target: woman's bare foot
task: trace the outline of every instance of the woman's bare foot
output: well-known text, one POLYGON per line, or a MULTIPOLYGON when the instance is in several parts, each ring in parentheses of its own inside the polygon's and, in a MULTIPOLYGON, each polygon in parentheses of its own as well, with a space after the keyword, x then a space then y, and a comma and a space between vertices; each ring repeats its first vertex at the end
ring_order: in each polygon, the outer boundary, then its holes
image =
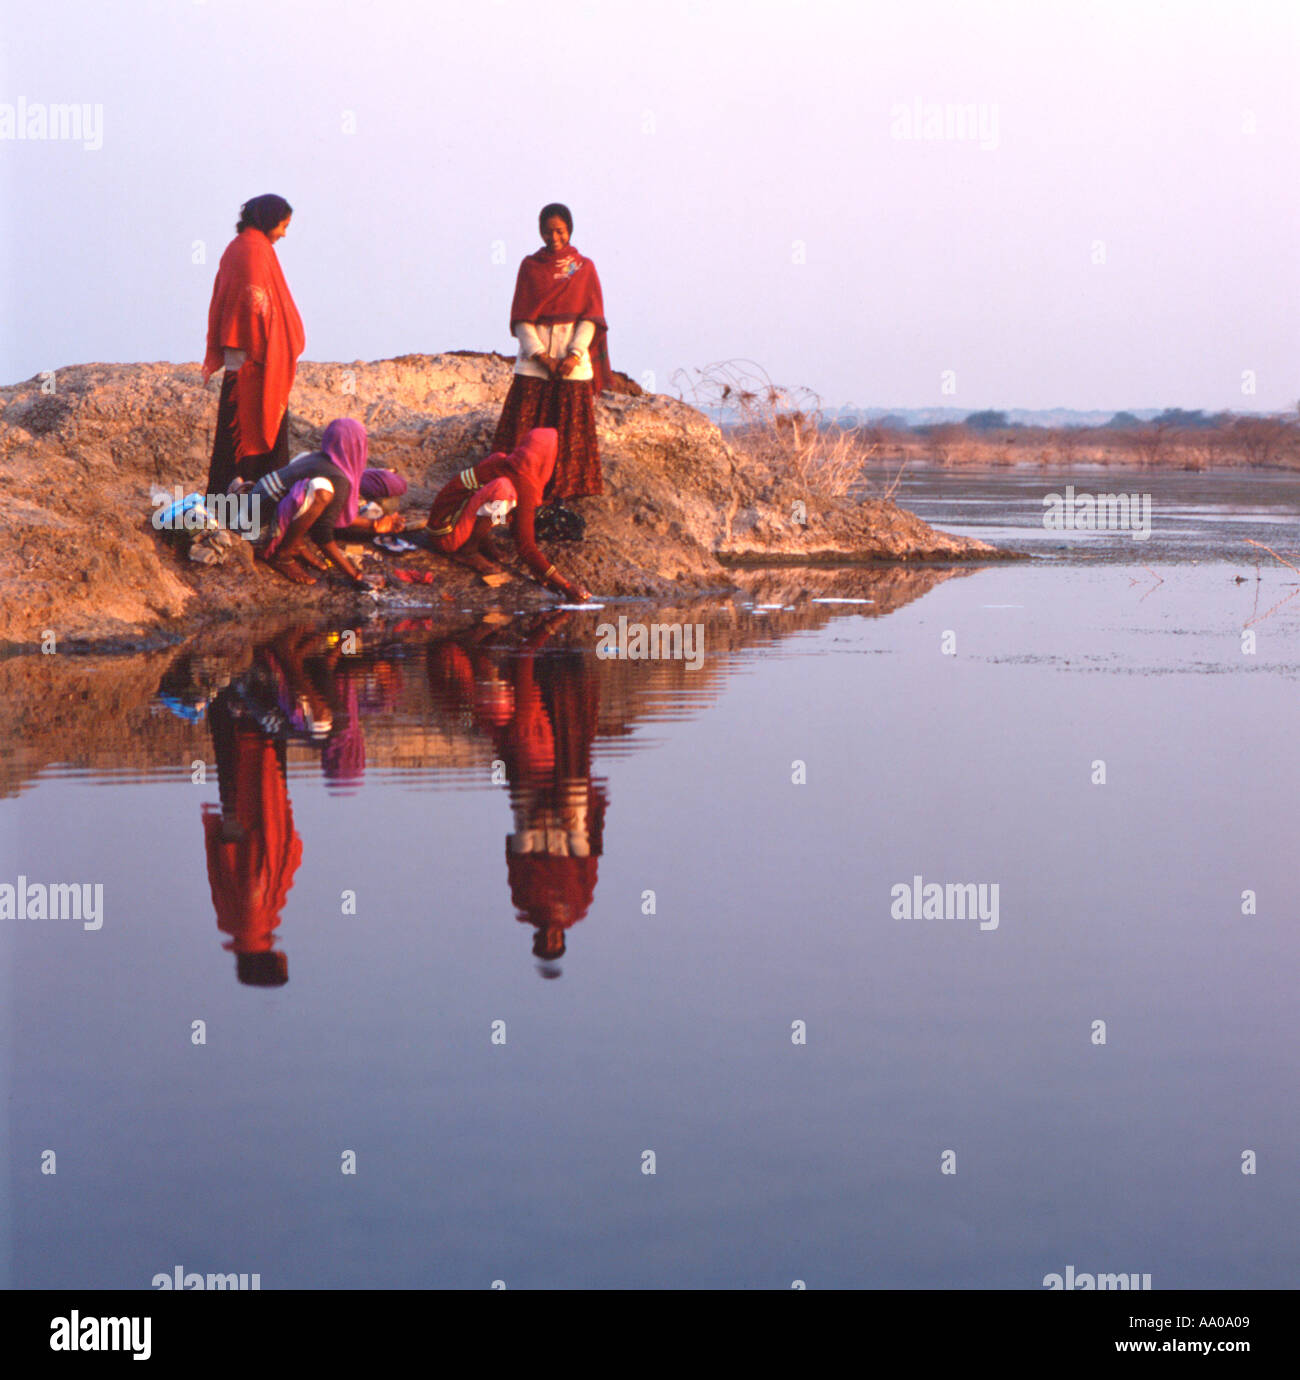
POLYGON ((468 567, 480 575, 485 579, 498 576, 503 577, 496 583, 501 583, 509 578, 508 574, 497 564, 483 556, 476 550, 467 551, 463 550, 451 554, 454 560, 468 567))
POLYGON ((273 558, 267 562, 269 567, 293 583, 301 585, 312 585, 316 583, 315 577, 308 574, 293 557, 273 558))

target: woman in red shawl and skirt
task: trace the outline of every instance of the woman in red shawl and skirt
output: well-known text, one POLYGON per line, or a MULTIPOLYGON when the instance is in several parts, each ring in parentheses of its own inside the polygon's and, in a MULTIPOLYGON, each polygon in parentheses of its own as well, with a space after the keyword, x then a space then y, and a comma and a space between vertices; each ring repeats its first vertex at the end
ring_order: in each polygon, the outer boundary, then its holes
POLYGON ((519 554, 541 585, 581 602, 591 597, 584 587, 563 577, 535 544, 534 517, 556 468, 557 434, 554 428, 534 428, 509 455, 494 453, 477 465, 464 469, 433 498, 426 533, 434 550, 449 554, 495 585, 508 577, 499 565, 500 555, 492 541, 493 528, 505 528, 513 534, 519 554))
POLYGON ((236 478, 252 482, 288 464, 288 400, 305 340, 302 323, 280 267, 274 246, 287 231, 293 210, 284 198, 270 193, 250 200, 241 208, 236 237, 224 251, 216 277, 210 308, 203 376, 205 384, 215 371, 225 367, 207 486, 209 493, 225 493, 236 478))
POLYGON ((559 457, 545 499, 549 501, 604 493, 595 425, 594 400, 611 382, 605 339, 607 331, 600 283, 594 263, 571 246, 572 217, 567 207, 556 202, 543 208, 538 222, 545 247, 521 261, 511 312, 511 330, 519 345, 514 377, 493 440, 493 450, 509 454, 531 428, 553 428, 559 435, 559 457))

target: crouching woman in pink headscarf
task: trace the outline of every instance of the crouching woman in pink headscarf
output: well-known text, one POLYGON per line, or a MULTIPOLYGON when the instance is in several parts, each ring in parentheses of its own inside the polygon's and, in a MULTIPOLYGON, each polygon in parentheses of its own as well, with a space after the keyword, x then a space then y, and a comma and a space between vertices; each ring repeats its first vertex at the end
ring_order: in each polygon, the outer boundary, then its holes
POLYGON ((316 579, 303 568, 302 562, 323 571, 331 561, 359 588, 382 587, 383 576, 365 577, 337 545, 336 529, 351 527, 356 522, 361 499, 361 483, 367 460, 368 442, 365 427, 354 419, 342 418, 330 422, 323 435, 320 450, 300 455, 284 467, 264 476, 251 489, 254 530, 249 534, 260 557, 285 578, 296 584, 314 584, 316 579))
POLYGON ((499 563, 501 558, 493 542, 494 528, 508 531, 513 535, 519 554, 541 584, 574 600, 589 600, 589 591, 559 574, 554 564, 540 551, 535 542, 534 519, 546 485, 555 470, 558 436, 554 428, 535 428, 527 432, 510 455, 499 452, 462 471, 439 491, 431 505, 427 533, 433 547, 480 573, 489 584, 508 578, 499 563))

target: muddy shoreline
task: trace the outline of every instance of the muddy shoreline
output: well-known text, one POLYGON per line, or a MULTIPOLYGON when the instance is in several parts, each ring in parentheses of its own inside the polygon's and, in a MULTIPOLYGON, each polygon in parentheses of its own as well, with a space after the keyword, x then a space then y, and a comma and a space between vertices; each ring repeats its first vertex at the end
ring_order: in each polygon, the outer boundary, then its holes
MULTIPOLYGON (((39 640, 0 642, 0 664, 12 659, 33 657, 53 663, 60 657, 87 659, 185 651, 205 654, 242 645, 279 628, 304 625, 378 627, 416 618, 435 631, 447 631, 494 616, 510 620, 556 612, 564 601, 522 578, 503 590, 488 589, 459 567, 450 567, 446 586, 398 586, 373 597, 344 586, 318 590, 288 586, 282 599, 239 606, 209 605, 151 629, 105 637, 57 637, 47 652, 39 640)), ((652 610, 665 618, 685 610, 715 617, 719 610, 769 604, 808 613, 818 598, 871 597, 870 614, 888 612, 950 577, 972 575, 990 564, 1032 559, 1020 553, 1000 552, 994 562, 983 556, 939 562, 869 560, 813 566, 774 563, 736 567, 742 582, 679 587, 671 594, 608 596, 573 612, 599 620, 635 610, 652 610)))
MULTIPOLYGON (((556 601, 519 570, 512 584, 493 591, 444 557, 425 551, 370 561, 369 568, 389 572, 395 563, 433 578, 428 585, 393 585, 373 598, 327 579, 302 590, 255 563, 244 544, 223 565, 199 566, 150 525, 156 493, 203 489, 220 380, 203 384, 198 364, 95 364, 72 366, 0 390, 0 650, 139 650, 194 637, 213 625, 288 611, 349 618, 376 604, 395 615, 412 608, 534 609, 556 601)), ((596 409, 606 493, 574 502, 586 522, 585 540, 548 548, 560 570, 604 598, 662 601, 709 594, 742 596, 776 569, 788 583, 799 569, 818 587, 862 567, 996 561, 1009 556, 981 540, 944 534, 876 493, 837 498, 807 491, 807 484, 736 453, 713 421, 683 402, 629 390, 604 393, 596 409)), ((398 469, 410 482, 402 511, 418 520, 445 479, 489 452, 492 431, 511 379, 510 362, 499 355, 460 352, 348 364, 303 362, 290 405, 290 453, 312 448, 332 418, 352 415, 368 426, 372 462, 398 469)))

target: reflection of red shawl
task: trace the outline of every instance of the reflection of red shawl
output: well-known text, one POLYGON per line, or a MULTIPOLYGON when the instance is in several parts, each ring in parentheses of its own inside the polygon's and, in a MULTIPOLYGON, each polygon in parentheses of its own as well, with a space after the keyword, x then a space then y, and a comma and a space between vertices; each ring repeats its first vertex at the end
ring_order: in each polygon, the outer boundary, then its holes
POLYGON ((238 407, 238 457, 272 452, 295 378, 297 360, 305 347, 304 327, 284 278, 274 247, 263 232, 251 227, 241 232, 228 246, 221 259, 211 299, 203 375, 205 383, 224 363, 225 348, 244 350, 255 369, 241 368, 237 377, 236 396, 238 407))
POLYGON ((243 830, 242 839, 223 841, 222 813, 205 806, 203 820, 211 896, 220 929, 233 937, 229 947, 237 953, 265 952, 273 946, 275 930, 302 857, 302 843, 294 827, 286 780, 272 738, 238 727, 234 739, 234 819, 243 830))
POLYGON ((498 736, 498 748, 508 765, 513 767, 520 783, 532 783, 547 779, 556 769, 556 733, 541 696, 531 677, 521 674, 515 686, 515 715, 498 736))
POLYGON ((517 920, 539 929, 568 928, 584 919, 593 901, 598 872, 598 858, 512 853, 507 843, 507 875, 517 920))
POLYGON ((593 901, 602 849, 606 799, 603 784, 591 778, 591 755, 597 727, 599 700, 598 682, 588 663, 569 654, 539 662, 534 655, 545 635, 513 663, 517 711, 513 721, 495 739, 510 775, 512 800, 521 806, 531 825, 545 828, 548 815, 563 814, 563 802, 580 782, 586 800, 588 857, 512 852, 507 842, 507 876, 518 919, 544 930, 564 929, 584 919, 593 901))
POLYGON ((462 471, 438 492, 431 505, 427 529, 431 536, 439 536, 453 529, 462 511, 475 492, 494 479, 504 477, 511 480, 516 489, 517 505, 513 515, 515 540, 520 556, 539 577, 544 579, 552 564, 536 546, 534 530, 535 510, 542 503, 545 486, 554 472, 559 435, 554 428, 534 428, 525 434, 519 446, 509 456, 496 451, 483 461, 462 471))
POLYGON ((512 335, 518 322, 545 323, 591 321, 597 328, 589 352, 593 367, 592 392, 596 394, 612 385, 606 340, 607 331, 601 286, 593 261, 580 255, 570 243, 559 251, 544 247, 521 261, 511 311, 510 328, 512 335))

